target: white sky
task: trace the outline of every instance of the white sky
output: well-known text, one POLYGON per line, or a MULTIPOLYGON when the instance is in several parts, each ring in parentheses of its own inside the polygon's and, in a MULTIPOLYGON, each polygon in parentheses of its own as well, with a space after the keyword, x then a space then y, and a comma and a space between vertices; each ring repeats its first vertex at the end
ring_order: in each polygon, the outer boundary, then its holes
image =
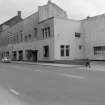
MULTIPOLYGON (((88 16, 92 16, 100 14, 104 14, 105 12, 105 0, 53 0, 51 1, 55 3, 66 11, 69 17, 69 18, 76 19, 83 19, 88 16)), ((18 10, 22 11, 22 17, 26 17, 37 11, 37 8, 38 6, 46 4, 48 0, 0 0, 0 23, 2 23, 12 17, 16 15, 18 10)))

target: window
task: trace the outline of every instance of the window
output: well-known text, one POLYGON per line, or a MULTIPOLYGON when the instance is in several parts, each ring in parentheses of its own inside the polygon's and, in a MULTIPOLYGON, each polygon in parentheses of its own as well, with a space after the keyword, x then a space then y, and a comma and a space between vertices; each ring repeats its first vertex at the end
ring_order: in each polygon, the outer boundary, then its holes
POLYGON ((45 35, 47 39, 47 28, 45 28, 45 35))
POLYGON ((105 55, 105 46, 98 46, 94 47, 94 56, 103 55, 105 55))
POLYGON ((6 57, 9 57, 9 51, 6 52, 6 57))
POLYGON ((42 29, 42 34, 43 38, 47 38, 51 36, 50 33, 51 35, 50 28, 51 27, 47 27, 42 29))
POLYGON ((66 56, 69 56, 69 50, 70 46, 68 45, 66 45, 66 56))
POLYGON ((10 43, 10 39, 8 35, 8 45, 10 43))
POLYGON ((18 44, 18 31, 16 34, 16 41, 18 44))
POLYGON ((37 35, 37 28, 34 28, 34 36, 36 39, 37 35))
POLYGON ((50 38, 50 27, 48 27, 48 35, 50 38))
POLYGON ((42 29, 42 35, 44 39, 44 29, 42 29))
POLYGON ((64 56, 64 45, 59 46, 61 47, 61 56, 64 56))
POLYGON ((44 57, 49 57, 49 46, 44 46, 44 57))
POLYGON ((80 33, 75 32, 75 37, 80 38, 80 33))
POLYGON ((31 34, 27 35, 29 36, 29 40, 31 40, 31 34))
POLYGON ((15 36, 14 34, 13 38, 13 42, 16 43, 15 36))
POLYGON ((67 56, 69 56, 70 49, 70 45, 61 45, 60 48, 60 53, 62 57, 67 56))
POLYGON ((21 29, 20 33, 21 41, 23 41, 23 34, 21 29))

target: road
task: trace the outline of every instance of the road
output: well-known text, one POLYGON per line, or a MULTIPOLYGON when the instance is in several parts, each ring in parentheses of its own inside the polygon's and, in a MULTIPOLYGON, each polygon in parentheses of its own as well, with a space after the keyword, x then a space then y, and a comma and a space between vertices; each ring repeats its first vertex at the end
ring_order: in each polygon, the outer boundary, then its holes
MULTIPOLYGON (((9 94, 10 98, 11 96, 13 100, 15 100, 16 105, 105 105, 105 71, 90 71, 92 72, 80 70, 76 68, 65 68, 48 66, 34 65, 19 64, 7 63, 0 63, 0 87, 1 87, 0 91, 4 92, 4 94, 9 94), (18 101, 22 103, 23 104, 17 104, 18 101)), ((4 105, 11 105, 9 104, 1 104, 4 105)), ((2 98, 5 100, 7 100, 7 98, 2 98)), ((1 99, 0 101, 1 103, 1 99)))

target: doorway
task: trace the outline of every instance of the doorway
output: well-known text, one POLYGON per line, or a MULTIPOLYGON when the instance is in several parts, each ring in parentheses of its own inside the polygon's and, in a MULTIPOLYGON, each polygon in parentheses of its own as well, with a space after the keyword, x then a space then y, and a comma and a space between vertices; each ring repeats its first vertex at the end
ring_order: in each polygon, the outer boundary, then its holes
POLYGON ((38 50, 32 50, 32 61, 37 62, 38 60, 38 50))
POLYGON ((32 61, 37 62, 38 60, 38 50, 27 49, 26 52, 26 56, 28 61, 32 61))

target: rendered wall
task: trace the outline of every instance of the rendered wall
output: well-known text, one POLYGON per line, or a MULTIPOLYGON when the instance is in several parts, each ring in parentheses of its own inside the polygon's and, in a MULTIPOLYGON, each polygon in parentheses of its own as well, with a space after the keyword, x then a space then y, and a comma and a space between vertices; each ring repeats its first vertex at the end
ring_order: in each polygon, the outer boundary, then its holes
POLYGON ((38 9, 39 13, 39 22, 47 19, 47 18, 56 17, 63 17, 67 18, 67 16, 66 12, 55 4, 50 1, 45 5, 41 6, 40 5, 38 9))
POLYGON ((83 46, 83 35, 82 37, 82 34, 80 38, 75 38, 75 32, 76 32, 80 33, 81 29, 81 22, 79 21, 70 20, 64 19, 54 18, 54 38, 55 54, 55 59, 60 60, 66 60, 79 59, 83 59, 83 49, 85 48, 81 47, 83 48, 80 50, 78 49, 79 45, 83 46), (70 45, 70 56, 68 57, 61 57, 60 52, 60 45, 70 45))
POLYGON ((85 48, 85 52, 86 58, 92 59, 95 60, 105 60, 105 56, 104 55, 98 56, 94 56, 94 51, 93 47, 98 46, 105 46, 105 15, 100 15, 102 16, 98 16, 87 19, 82 21, 82 24, 83 28, 82 26, 83 31, 82 29, 83 34, 85 37, 85 44, 84 42, 85 48))

